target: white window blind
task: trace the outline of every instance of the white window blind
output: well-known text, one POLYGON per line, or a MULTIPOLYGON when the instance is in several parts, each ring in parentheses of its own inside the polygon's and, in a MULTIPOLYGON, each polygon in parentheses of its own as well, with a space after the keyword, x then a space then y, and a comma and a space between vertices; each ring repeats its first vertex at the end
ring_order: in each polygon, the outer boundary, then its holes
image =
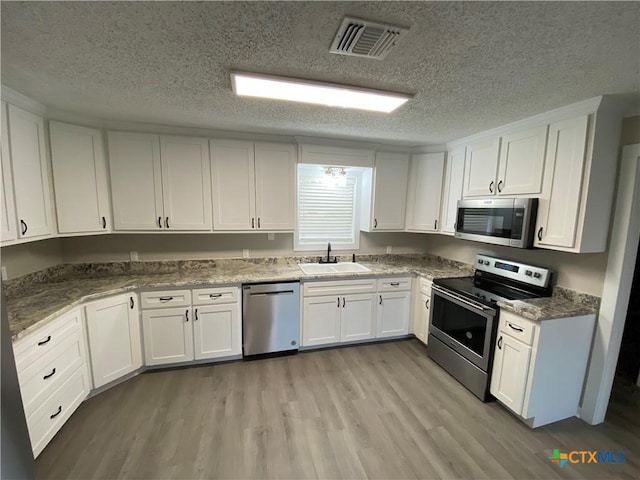
POLYGON ((346 179, 333 179, 326 176, 323 169, 316 166, 299 166, 298 187, 298 217, 295 249, 300 250, 322 249, 326 247, 327 242, 331 242, 333 248, 341 248, 345 249, 358 247, 357 203, 357 178, 352 175, 347 175, 346 179))

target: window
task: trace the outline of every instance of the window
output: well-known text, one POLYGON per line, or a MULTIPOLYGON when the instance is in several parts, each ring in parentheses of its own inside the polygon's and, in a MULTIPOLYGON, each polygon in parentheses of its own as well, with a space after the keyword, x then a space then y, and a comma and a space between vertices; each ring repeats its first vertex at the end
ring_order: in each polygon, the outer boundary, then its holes
POLYGON ((360 176, 358 169, 346 168, 332 168, 327 173, 327 167, 315 165, 298 165, 297 226, 294 244, 294 250, 321 250, 326 248, 328 242, 332 244, 332 249, 357 249, 359 245, 358 198, 358 191, 360 176))

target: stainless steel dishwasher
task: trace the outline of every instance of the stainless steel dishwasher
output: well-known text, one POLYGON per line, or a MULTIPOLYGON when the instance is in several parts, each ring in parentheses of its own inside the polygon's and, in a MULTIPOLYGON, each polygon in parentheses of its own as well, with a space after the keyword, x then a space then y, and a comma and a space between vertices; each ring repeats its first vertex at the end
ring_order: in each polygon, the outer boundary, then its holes
POLYGON ((300 282, 288 282, 286 283, 254 284, 243 285, 242 323, 243 331, 243 355, 247 356, 275 352, 298 350, 300 331, 300 282))

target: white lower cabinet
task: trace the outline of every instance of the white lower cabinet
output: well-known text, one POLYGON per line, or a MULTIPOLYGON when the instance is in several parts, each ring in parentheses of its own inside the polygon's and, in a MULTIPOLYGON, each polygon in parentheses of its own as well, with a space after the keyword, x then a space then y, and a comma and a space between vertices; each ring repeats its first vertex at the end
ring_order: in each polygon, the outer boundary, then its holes
POLYGON ((377 325, 376 338, 394 337, 409 334, 409 328, 411 301, 411 295, 409 291, 379 293, 379 304, 377 310, 377 325))
POLYGON ((375 338, 376 334, 375 324, 376 298, 376 294, 354 294, 342 297, 340 340, 342 342, 347 342, 375 338))
POLYGON ((532 428, 544 425, 577 415, 592 340, 595 315, 553 319, 534 322, 502 309, 499 316, 499 323, 490 390, 497 400, 517 415, 532 428))
POLYGON ((341 331, 341 309, 340 311, 341 299, 339 296, 321 296, 317 297, 304 298, 303 302, 302 323, 302 347, 337 343, 340 341, 341 331))
POLYGON ((184 308, 176 307, 170 308, 147 310, 143 311, 142 316, 144 336, 145 360, 145 365, 157 365, 177 363, 194 360, 193 331, 191 324, 191 308, 184 308))
POLYGON ((136 370, 142 366, 139 314, 137 303, 137 294, 124 294, 86 304, 87 328, 91 360, 94 388, 98 388, 122 377, 136 370))
POLYGON ((242 344, 240 308, 239 302, 225 304, 194 307, 194 317, 193 321, 194 357, 197 360, 232 356, 242 354, 242 344))
POLYGON ((241 355, 242 349, 241 317, 239 288, 235 286, 187 290, 180 290, 145 292, 141 294, 143 310, 142 314, 145 355, 145 364, 150 366, 180 363, 198 360, 224 358, 241 355))
POLYGON ((88 371, 86 347, 82 309, 75 308, 30 334, 14 343, 13 347, 21 394, 34 457, 36 458, 88 394, 91 389, 91 383, 88 371))

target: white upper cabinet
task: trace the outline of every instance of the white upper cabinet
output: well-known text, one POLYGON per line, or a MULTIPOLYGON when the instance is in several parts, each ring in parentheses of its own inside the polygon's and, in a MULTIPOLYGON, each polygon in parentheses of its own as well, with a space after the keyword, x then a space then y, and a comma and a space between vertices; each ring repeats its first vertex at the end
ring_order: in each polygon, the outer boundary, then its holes
POLYGON ((297 148, 293 145, 268 143, 255 143, 255 192, 257 228, 267 230, 293 230, 295 226, 296 180, 297 148))
POLYGON ((32 114, 10 104, 8 110, 9 142, 15 201, 18 225, 18 238, 25 238, 43 237, 53 233, 50 190, 45 145, 44 123, 42 118, 32 114))
POLYGON ((160 230, 163 224, 162 181, 161 176, 160 153, 160 144, 158 135, 117 132, 108 132, 108 139, 114 226, 114 230, 160 230))
POLYGON ((434 232, 438 230, 439 224, 445 153, 434 153, 413 155, 411 163, 407 201, 406 230, 418 232, 434 232))
POLYGON ((295 201, 296 149, 293 145, 223 140, 211 140, 211 176, 213 188, 214 230, 227 231, 276 230, 292 231, 295 227, 295 201))
POLYGON ((115 230, 148 230, 194 231, 211 229, 211 189, 209 181, 208 143, 206 139, 117 132, 109 132, 109 153, 115 230))
POLYGON ((2 112, 1 127, 2 129, 0 151, 1 155, 0 184, 0 209, 0 240, 4 242, 17 240, 16 216, 14 200, 13 181, 11 170, 9 151, 9 145, 7 119, 7 107, 4 101, 1 104, 2 112))
POLYGON ((53 178, 58 229, 58 233, 105 233, 111 231, 111 220, 106 165, 101 131, 58 122, 49 122, 51 146, 53 178))
POLYGON ((498 195, 513 196, 517 195, 538 196, 541 192, 547 134, 547 125, 503 136, 501 145, 500 158, 497 181, 495 190, 498 195))
POLYGON ((496 179, 498 168, 500 141, 500 137, 479 141, 469 145, 466 148, 464 186, 463 193, 464 197, 487 196, 496 194, 496 179))
POLYGON ((186 231, 211 230, 212 224, 210 167, 208 139, 168 136, 161 136, 160 141, 163 205, 165 221, 164 225, 165 229, 186 231))
POLYGON ((450 235, 454 235, 456 226, 457 216, 457 203, 462 197, 462 193, 464 177, 465 153, 465 148, 463 147, 450 151, 447 156, 445 175, 442 199, 442 218, 441 233, 450 235))
POLYGON ((373 171, 373 182, 365 182, 363 201, 363 212, 361 229, 367 231, 403 231, 405 226, 407 185, 409 165, 409 154, 403 153, 377 152, 375 160, 375 167, 373 171))

